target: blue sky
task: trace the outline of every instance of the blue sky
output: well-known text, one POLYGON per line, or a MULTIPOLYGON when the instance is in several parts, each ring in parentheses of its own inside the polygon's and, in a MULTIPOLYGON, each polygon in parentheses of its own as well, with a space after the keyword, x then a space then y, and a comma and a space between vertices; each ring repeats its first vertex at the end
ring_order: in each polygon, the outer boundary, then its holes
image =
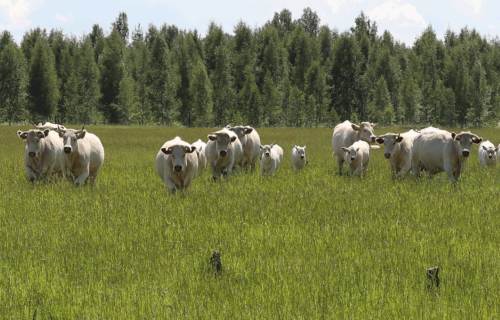
POLYGON ((204 35, 211 19, 221 25, 226 32, 232 33, 233 28, 240 19, 252 26, 259 26, 273 17, 274 12, 287 8, 292 12, 294 19, 299 18, 307 5, 321 17, 321 23, 342 31, 354 25, 354 20, 362 10, 373 20, 377 21, 380 33, 387 29, 398 39, 411 46, 415 39, 430 22, 441 39, 448 26, 458 32, 463 27, 475 28, 483 35, 488 34, 495 38, 500 30, 500 0, 494 0, 369 0, 310 0, 306 1, 290 0, 203 0, 199 1, 181 0, 119 0, 97 1, 93 0, 81 1, 45 0, 0 0, 0 31, 8 29, 19 43, 27 30, 39 26, 48 30, 52 28, 62 28, 64 33, 71 33, 79 37, 90 32, 93 24, 97 23, 108 32, 111 24, 122 10, 128 14, 130 31, 139 23, 145 31, 149 22, 159 26, 164 23, 177 25, 181 29, 196 29, 204 35))

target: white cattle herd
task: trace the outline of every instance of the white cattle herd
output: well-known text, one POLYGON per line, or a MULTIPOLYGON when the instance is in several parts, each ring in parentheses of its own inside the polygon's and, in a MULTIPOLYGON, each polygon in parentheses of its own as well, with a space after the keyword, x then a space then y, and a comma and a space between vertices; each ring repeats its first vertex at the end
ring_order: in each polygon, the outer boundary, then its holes
MULTIPOLYGON (((400 133, 388 133, 377 136, 373 133, 376 125, 367 121, 356 124, 346 121, 334 127, 332 139, 333 158, 337 160, 340 176, 345 162, 351 176, 366 174, 369 165, 370 151, 380 147, 369 143, 376 143, 385 147, 384 156, 388 161, 394 177, 410 174, 419 177, 424 170, 430 177, 437 173, 445 171, 451 183, 455 184, 463 170, 465 162, 470 155, 472 144, 479 144, 478 155, 480 163, 483 167, 494 167, 500 158, 497 154, 500 146, 496 147, 489 141, 482 142, 482 138, 470 132, 462 132, 458 134, 432 127, 400 133)), ((200 139, 192 144, 184 141, 178 136, 164 143, 156 157, 156 171, 168 189, 174 192, 179 189, 186 189, 209 166, 214 181, 229 175, 235 167, 253 171, 260 158, 261 176, 271 176, 277 171, 283 160, 283 150, 278 144, 262 145, 257 129, 247 126, 228 126, 220 130, 209 134, 207 144, 200 139)), ((48 180, 55 172, 81 187, 88 179, 95 180, 104 162, 104 148, 99 138, 83 128, 79 130, 68 129, 63 126, 47 122, 39 125, 32 123, 35 128, 27 131, 17 131, 18 136, 27 143, 25 150, 25 165, 29 180, 33 182, 38 177, 48 180)), ((295 146, 291 151, 291 160, 293 169, 300 170, 306 166, 306 147, 295 146)))

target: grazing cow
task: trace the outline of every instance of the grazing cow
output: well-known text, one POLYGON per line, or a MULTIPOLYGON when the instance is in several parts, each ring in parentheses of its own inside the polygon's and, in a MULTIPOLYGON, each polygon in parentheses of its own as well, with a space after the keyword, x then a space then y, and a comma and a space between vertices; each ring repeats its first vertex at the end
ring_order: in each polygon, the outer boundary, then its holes
POLYGON ((261 164, 260 162, 261 170, 261 176, 270 176, 274 174, 282 161, 283 157, 283 149, 279 145, 275 144, 265 145, 264 146, 260 145, 261 153, 261 164))
POLYGON ((25 167, 30 181, 33 183, 37 175, 41 176, 45 176, 45 180, 49 180, 53 173, 58 173, 62 171, 63 151, 63 143, 56 133, 49 130, 51 129, 40 130, 32 129, 28 131, 17 131, 18 137, 27 142, 25 149, 25 167))
POLYGON ((158 153, 156 159, 156 169, 159 176, 164 182, 167 188, 173 192, 179 189, 187 189, 191 183, 195 178, 198 171, 198 158, 196 153, 193 152, 198 148, 190 144, 177 137, 172 140, 165 142, 158 153))
POLYGON ((207 161, 205 154, 205 149, 207 144, 200 139, 199 140, 191 144, 196 147, 196 152, 198 160, 198 175, 202 175, 206 167, 207 161))
POLYGON ((256 130, 249 126, 238 126, 232 127, 228 125, 226 128, 229 130, 234 132, 238 137, 242 146, 243 154, 241 162, 241 166, 246 169, 250 168, 254 171, 256 163, 259 158, 260 152, 260 137, 256 130))
POLYGON ((302 147, 296 145, 292 150, 291 153, 292 161, 292 165, 295 170, 301 170, 306 164, 306 146, 302 147))
POLYGON ((418 177, 423 169, 429 172, 430 177, 439 172, 445 171, 451 183, 455 185, 457 180, 462 172, 465 163, 470 154, 472 143, 480 144, 483 139, 469 132, 463 132, 457 135, 454 132, 450 133, 444 130, 435 131, 420 133, 414 140, 412 151, 412 173, 418 177))
POLYGON ((100 140, 95 134, 89 133, 82 126, 82 130, 66 129, 58 127, 59 136, 63 138, 64 151, 63 174, 69 181, 73 181, 73 176, 75 179, 75 185, 80 186, 86 182, 87 178, 95 179, 97 176, 103 164, 105 155, 103 146, 100 140))
POLYGON ((373 124, 369 122, 362 122, 358 125, 357 125, 347 120, 342 123, 337 125, 334 129, 332 139, 333 156, 335 157, 338 163, 339 173, 342 174, 342 170, 344 161, 344 156, 343 147, 349 147, 357 141, 361 140, 367 142, 367 143, 374 142, 376 137, 374 134, 373 129, 377 124, 373 124))
POLYGON ((403 176, 411 170, 411 152, 414 139, 419 133, 413 130, 400 134, 388 133, 377 137, 375 141, 379 144, 384 144, 385 148, 384 156, 389 162, 394 176, 403 176))
POLYGON ((361 175, 361 171, 365 175, 369 164, 370 156, 370 148, 377 149, 378 146, 370 146, 366 141, 360 140, 347 147, 342 147, 342 151, 344 152, 344 160, 351 175, 361 175))
POLYGON ((63 128, 61 129, 66 130, 67 128, 61 125, 55 124, 49 123, 51 122, 46 122, 45 124, 39 123, 38 126, 31 122, 34 127, 40 130, 42 130, 49 129, 53 131, 57 131, 58 127, 63 128))
POLYGON ((242 149, 241 144, 237 136, 234 132, 225 128, 207 135, 209 140, 205 149, 205 155, 212 172, 214 180, 219 179, 221 175, 228 176, 230 173, 234 165, 240 162, 242 158, 242 149))
POLYGON ((498 147, 496 149, 495 146, 488 140, 483 142, 479 145, 478 151, 478 155, 480 162, 483 167, 487 166, 488 167, 495 167, 496 163, 498 147))

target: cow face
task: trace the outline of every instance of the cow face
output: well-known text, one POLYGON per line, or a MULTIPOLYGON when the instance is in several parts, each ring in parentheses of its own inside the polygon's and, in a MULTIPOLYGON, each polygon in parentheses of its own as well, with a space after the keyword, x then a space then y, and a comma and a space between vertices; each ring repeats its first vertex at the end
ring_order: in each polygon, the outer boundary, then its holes
POLYGON ((377 138, 374 134, 374 129, 373 129, 377 124, 373 124, 369 122, 361 122, 360 125, 353 124, 351 125, 352 129, 356 131, 358 134, 358 140, 362 140, 368 143, 375 142, 376 137, 377 138))
POLYGON ((380 136, 378 136, 375 141, 379 144, 384 144, 385 148, 384 157, 387 159, 391 159, 394 155, 398 148, 398 143, 402 142, 404 138, 399 135, 401 134, 395 134, 390 133, 380 136))
POLYGON ((246 140, 245 137, 246 135, 251 133, 254 129, 252 127, 248 126, 237 126, 233 127, 227 126, 226 128, 231 131, 232 131, 237 135, 239 139, 243 146, 246 140))
POLYGON ((19 130, 17 133, 19 137, 27 142, 28 156, 32 158, 39 157, 41 153, 41 148, 42 140, 49 135, 50 129, 42 130, 44 131, 38 130, 32 130, 34 129, 24 132, 19 130))
POLYGON ((227 133, 221 132, 216 132, 218 133, 213 133, 209 135, 208 134, 208 139, 215 142, 216 146, 217 153, 219 156, 224 157, 228 155, 228 149, 231 143, 235 141, 238 137, 235 135, 231 135, 227 133))
POLYGON ((300 157, 300 159, 305 159, 306 153, 306 146, 302 147, 298 146, 295 146, 295 149, 298 154, 300 157))
POLYGON ((487 152, 488 158, 489 159, 493 161, 496 161, 496 153, 498 150, 498 146, 497 148, 491 147, 493 146, 487 147, 483 145, 481 146, 483 149, 483 150, 487 152))
POLYGON ((63 143, 64 147, 63 149, 64 153, 69 155, 70 154, 78 151, 78 140, 84 138, 87 132, 82 126, 82 130, 77 130, 69 129, 65 130, 58 126, 58 130, 59 136, 63 138, 63 143))
POLYGON ((175 145, 170 147, 161 149, 162 152, 167 155, 170 155, 172 159, 172 170, 176 172, 182 172, 186 169, 187 165, 187 159, 186 154, 194 152, 197 148, 195 146, 175 145))
POLYGON ((264 155, 264 157, 269 157, 271 153, 271 149, 273 148, 274 144, 270 144, 272 145, 260 145, 261 153, 261 159, 264 155))
POLYGON ((459 150, 459 154, 464 157, 469 157, 472 144, 472 143, 476 143, 477 144, 481 143, 483 139, 474 134, 473 134, 469 132, 463 132, 459 134, 458 135, 453 132, 452 131, 452 136, 453 140, 459 142, 460 149, 459 150))
POLYGON ((352 162, 356 160, 357 152, 359 151, 359 147, 357 148, 347 148, 343 147, 342 149, 347 155, 346 159, 348 163, 352 162))

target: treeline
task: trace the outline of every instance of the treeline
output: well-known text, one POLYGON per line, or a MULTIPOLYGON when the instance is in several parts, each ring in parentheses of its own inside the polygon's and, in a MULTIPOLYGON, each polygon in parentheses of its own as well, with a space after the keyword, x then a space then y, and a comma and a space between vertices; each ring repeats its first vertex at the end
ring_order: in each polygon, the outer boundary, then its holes
POLYGON ((247 124, 255 126, 330 126, 347 119, 355 122, 367 120, 387 125, 419 123, 446 126, 466 125, 475 126, 496 125, 500 115, 500 40, 483 37, 474 29, 463 28, 458 34, 448 29, 442 42, 431 26, 427 27, 410 48, 396 40, 388 30, 377 36, 377 24, 362 13, 355 20, 353 27, 343 33, 321 24, 317 13, 306 7, 300 19, 293 20, 290 10, 283 9, 261 27, 254 29, 241 20, 230 35, 214 22, 210 23, 206 37, 201 37, 196 30, 183 30, 174 25, 163 24, 160 28, 150 23, 146 31, 139 25, 130 33, 126 14, 121 12, 107 33, 96 23, 88 35, 78 38, 54 29, 49 33, 39 28, 26 32, 19 47, 8 30, 0 33, 0 120, 8 123, 24 121, 51 121, 63 124, 148 124, 198 126, 223 126, 227 124, 247 124))

